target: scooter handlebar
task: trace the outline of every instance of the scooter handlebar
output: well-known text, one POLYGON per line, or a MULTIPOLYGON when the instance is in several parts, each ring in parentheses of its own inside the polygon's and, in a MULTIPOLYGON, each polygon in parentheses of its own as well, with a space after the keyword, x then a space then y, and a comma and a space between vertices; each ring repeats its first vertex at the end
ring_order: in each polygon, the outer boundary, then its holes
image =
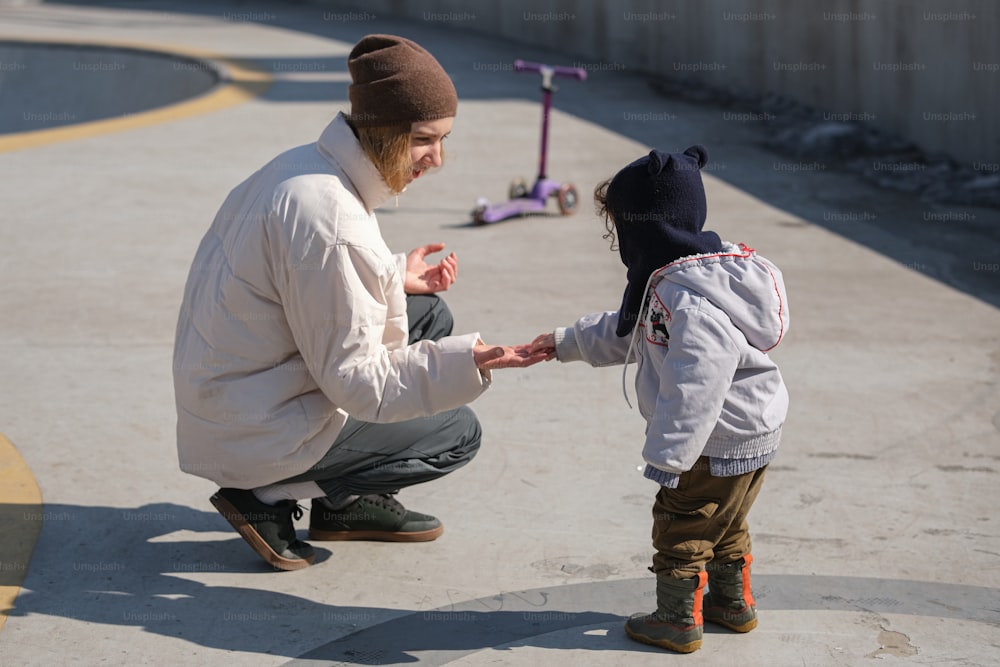
POLYGON ((546 69, 550 70, 554 76, 573 78, 583 81, 587 79, 587 71, 581 68, 548 65, 520 60, 515 60, 513 65, 514 71, 521 72, 533 72, 540 73, 546 69))

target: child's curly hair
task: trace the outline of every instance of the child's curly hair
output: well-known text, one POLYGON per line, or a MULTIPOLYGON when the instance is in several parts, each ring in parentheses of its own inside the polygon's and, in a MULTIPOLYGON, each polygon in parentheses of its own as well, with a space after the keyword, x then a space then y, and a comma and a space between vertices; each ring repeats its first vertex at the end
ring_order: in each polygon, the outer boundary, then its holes
POLYGON ((610 248, 612 251, 617 250, 615 229, 616 223, 607 203, 607 191, 611 183, 612 179, 610 178, 597 185, 594 191, 594 199, 596 212, 598 216, 604 219, 606 231, 601 237, 610 241, 610 248))

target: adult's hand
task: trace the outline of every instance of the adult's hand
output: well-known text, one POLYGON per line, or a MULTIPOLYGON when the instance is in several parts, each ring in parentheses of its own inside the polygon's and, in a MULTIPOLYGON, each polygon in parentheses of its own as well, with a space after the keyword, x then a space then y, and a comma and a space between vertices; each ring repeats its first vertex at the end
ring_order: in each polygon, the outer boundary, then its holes
POLYGON ((499 346, 480 344, 473 348, 475 363, 480 370, 491 370, 505 368, 521 368, 530 366, 547 359, 548 353, 544 351, 538 352, 532 352, 529 345, 507 346, 499 346))
POLYGON ((404 291, 408 294, 428 294, 445 291, 452 285, 457 278, 457 258, 454 253, 450 253, 439 264, 431 265, 426 262, 426 256, 444 250, 445 244, 439 243, 426 245, 413 250, 407 255, 406 268, 406 275, 404 281, 404 291))

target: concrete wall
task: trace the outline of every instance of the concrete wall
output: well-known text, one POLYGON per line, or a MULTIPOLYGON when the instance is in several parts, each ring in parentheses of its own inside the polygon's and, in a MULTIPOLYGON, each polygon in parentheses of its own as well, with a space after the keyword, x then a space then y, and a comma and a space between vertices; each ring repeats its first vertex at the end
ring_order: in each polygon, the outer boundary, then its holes
POLYGON ((449 25, 458 29, 481 31, 565 53, 567 58, 593 66, 642 71, 752 94, 776 93, 829 112, 831 118, 863 120, 914 142, 930 153, 943 152, 968 165, 997 164, 1000 153, 1000 3, 995 0, 570 0, 421 0, 350 0, 334 3, 339 7, 449 25))

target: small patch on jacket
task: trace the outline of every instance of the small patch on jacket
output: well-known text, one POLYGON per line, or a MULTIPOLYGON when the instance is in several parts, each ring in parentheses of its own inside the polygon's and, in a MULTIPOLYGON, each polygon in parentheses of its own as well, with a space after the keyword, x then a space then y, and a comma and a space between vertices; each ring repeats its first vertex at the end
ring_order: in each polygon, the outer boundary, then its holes
POLYGON ((651 290, 646 298, 647 302, 644 310, 646 314, 643 321, 643 326, 646 340, 653 345, 668 346, 669 334, 666 324, 672 319, 670 313, 651 290))

